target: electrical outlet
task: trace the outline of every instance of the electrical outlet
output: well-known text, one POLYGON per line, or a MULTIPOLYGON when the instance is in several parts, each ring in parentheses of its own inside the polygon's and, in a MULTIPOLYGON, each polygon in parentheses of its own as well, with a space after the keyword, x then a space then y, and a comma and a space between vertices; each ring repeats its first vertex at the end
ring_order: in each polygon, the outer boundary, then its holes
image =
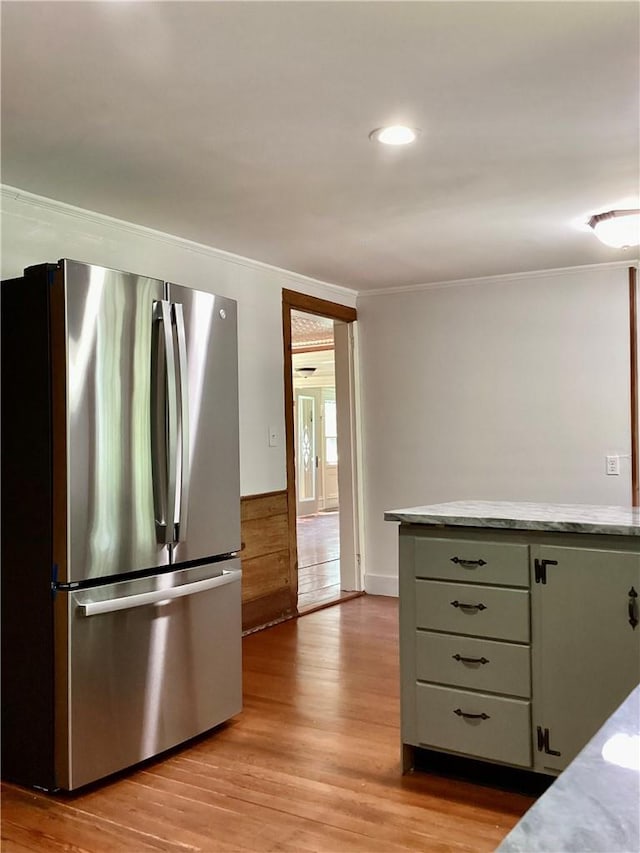
POLYGON ((617 455, 606 455, 606 475, 620 475, 620 457, 617 455))

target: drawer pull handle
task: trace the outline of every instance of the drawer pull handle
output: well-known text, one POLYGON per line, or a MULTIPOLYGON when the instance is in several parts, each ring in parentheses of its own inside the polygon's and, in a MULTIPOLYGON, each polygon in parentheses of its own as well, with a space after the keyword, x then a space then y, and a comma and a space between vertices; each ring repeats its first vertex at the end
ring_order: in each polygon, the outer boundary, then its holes
POLYGON ((456 654, 452 656, 456 661, 460 662, 476 664, 481 664, 483 665, 489 663, 489 660, 484 657, 476 658, 472 658, 461 656, 460 654, 456 654))
POLYGON ((471 610, 480 611, 487 609, 485 605, 481 603, 479 604, 468 604, 457 601, 459 600, 455 600, 451 602, 452 606, 463 609, 467 610, 471 610))
POLYGON ((464 568, 472 568, 481 567, 487 564, 483 559, 473 560, 469 560, 461 558, 457 557, 450 558, 452 563, 459 565, 464 568))
POLYGON ((485 713, 475 714, 463 712, 460 708, 454 710, 455 714, 466 719, 480 719, 485 720, 490 719, 490 716, 485 713))

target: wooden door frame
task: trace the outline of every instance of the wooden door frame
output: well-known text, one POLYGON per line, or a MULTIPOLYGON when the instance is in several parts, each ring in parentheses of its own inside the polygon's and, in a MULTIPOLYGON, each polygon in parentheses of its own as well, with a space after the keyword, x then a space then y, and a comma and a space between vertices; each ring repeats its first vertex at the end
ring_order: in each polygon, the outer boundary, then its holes
POLYGON ((286 468, 288 503, 289 555, 289 576, 292 611, 297 615, 298 582, 296 490, 295 473, 294 429, 293 400, 291 310, 296 310, 349 323, 358 319, 356 309, 326 300, 310 296, 283 288, 282 293, 283 336, 284 350, 284 390, 285 424, 286 468))
POLYGON ((637 271, 635 267, 629 267, 628 271, 629 279, 629 308, 630 330, 630 400, 631 408, 630 417, 631 439, 631 475, 632 507, 640 507, 640 458, 639 435, 638 356, 637 286, 637 271))

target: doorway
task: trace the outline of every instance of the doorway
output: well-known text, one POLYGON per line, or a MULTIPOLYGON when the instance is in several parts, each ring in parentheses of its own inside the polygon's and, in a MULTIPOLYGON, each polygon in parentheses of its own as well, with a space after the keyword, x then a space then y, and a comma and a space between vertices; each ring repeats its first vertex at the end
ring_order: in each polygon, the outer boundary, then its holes
POLYGON ((285 390, 287 449, 287 488, 289 499, 289 536, 292 547, 290 583, 295 590, 298 613, 303 614, 359 594, 362 587, 359 572, 354 437, 355 399, 353 373, 353 325, 356 314, 354 309, 288 291, 283 291, 283 321, 285 344, 285 390))
POLYGON ((339 504, 334 329, 334 320, 292 309, 291 314, 292 376, 294 396, 294 441, 296 480, 296 526, 298 569, 298 588, 297 605, 300 614, 342 598, 340 571, 339 504))

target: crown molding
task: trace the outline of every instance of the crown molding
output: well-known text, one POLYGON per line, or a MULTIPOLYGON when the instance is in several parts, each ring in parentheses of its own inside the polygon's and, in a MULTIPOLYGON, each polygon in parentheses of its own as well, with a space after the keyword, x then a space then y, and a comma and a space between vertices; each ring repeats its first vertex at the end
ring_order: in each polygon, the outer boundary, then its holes
POLYGON ((628 261, 621 261, 530 271, 479 277, 426 283, 361 291, 358 292, 358 299, 369 297, 446 288, 453 287, 472 286, 476 285, 528 279, 546 278, 559 276, 574 272, 586 273, 600 271, 608 269, 627 269, 631 267, 638 267, 638 259, 634 257, 628 261))
POLYGON ((269 264, 141 225, 82 208, 0 183, 0 200, 8 200, 23 203, 92 224, 127 233, 169 245, 178 246, 185 250, 248 268, 274 273, 292 284, 305 290, 311 289, 311 295, 315 295, 319 288, 354 305, 357 294, 356 290, 317 279, 269 264))

